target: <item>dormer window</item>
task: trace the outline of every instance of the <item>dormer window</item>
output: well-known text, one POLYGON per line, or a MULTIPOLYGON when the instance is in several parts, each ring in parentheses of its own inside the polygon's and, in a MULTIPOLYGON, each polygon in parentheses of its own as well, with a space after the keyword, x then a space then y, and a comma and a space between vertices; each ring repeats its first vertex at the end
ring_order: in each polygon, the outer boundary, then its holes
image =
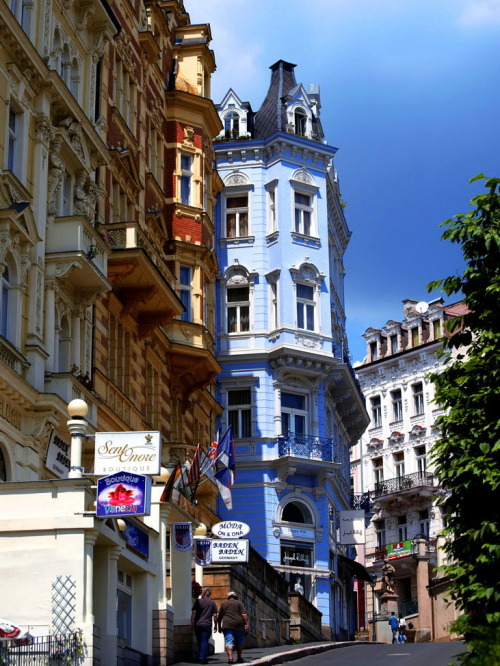
POLYGON ((438 340, 442 335, 442 331, 441 320, 437 319, 432 322, 433 328, 433 336, 434 340, 438 340))
POLYGON ((239 114, 234 111, 227 113, 224 119, 224 124, 225 134, 226 138, 238 138, 240 133, 240 119, 239 114))
POLYGON ((306 135, 307 121, 307 117, 305 113, 302 109, 297 109, 294 114, 294 118, 295 134, 299 135, 304 136, 306 135))

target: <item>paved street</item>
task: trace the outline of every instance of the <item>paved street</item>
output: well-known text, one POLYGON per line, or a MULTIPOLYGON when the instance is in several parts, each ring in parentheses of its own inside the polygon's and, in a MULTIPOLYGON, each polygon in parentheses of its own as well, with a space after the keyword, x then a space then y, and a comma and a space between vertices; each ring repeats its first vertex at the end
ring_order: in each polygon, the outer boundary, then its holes
POLYGON ((421 666, 425 664, 429 666, 447 666, 455 661, 456 655, 463 651, 463 644, 456 642, 451 643, 423 643, 400 645, 377 644, 373 645, 355 645, 303 658, 294 662, 298 666, 347 666, 391 666, 421 666))
MULTIPOLYGON (((244 650, 244 657, 247 664, 254 666, 268 666, 289 662, 302 666, 372 666, 423 666, 446 666, 455 663, 455 657, 463 651, 463 642, 439 643, 421 643, 401 645, 358 643, 349 642, 341 643, 322 642, 299 645, 280 646, 264 648, 253 648, 244 650)), ((209 666, 224 666, 227 662, 226 654, 216 654, 209 657, 209 666)), ((190 666, 193 662, 180 662, 175 666, 190 666)))

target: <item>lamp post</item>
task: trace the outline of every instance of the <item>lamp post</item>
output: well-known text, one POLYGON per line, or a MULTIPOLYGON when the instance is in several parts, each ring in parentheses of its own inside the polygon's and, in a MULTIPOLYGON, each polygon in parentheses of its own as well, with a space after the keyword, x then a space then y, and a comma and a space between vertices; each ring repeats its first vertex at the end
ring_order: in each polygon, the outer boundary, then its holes
POLYGON ((376 642, 377 639, 376 634, 376 625, 375 602, 375 587, 377 579, 377 575, 372 575, 370 584, 372 589, 372 642, 376 642))
POLYGON ((82 456, 83 440, 86 434, 87 422, 85 419, 89 409, 87 404, 84 400, 78 399, 74 399, 68 405, 67 410, 70 418, 67 422, 67 426, 71 436, 70 459, 70 470, 67 478, 83 478, 82 456))

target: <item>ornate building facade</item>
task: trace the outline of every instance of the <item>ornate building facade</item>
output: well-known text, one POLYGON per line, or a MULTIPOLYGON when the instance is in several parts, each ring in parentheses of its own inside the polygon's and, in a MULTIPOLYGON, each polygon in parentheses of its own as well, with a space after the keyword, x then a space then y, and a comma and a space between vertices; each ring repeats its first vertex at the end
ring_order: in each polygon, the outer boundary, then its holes
POLYGON ((214 486, 205 483, 198 508, 181 497, 175 502, 159 502, 162 489, 172 464, 189 460, 198 441, 211 442, 219 410, 213 382, 220 369, 215 357, 215 277, 218 271, 214 248, 213 207, 220 183, 213 169, 212 139, 220 130, 220 120, 210 99, 210 77, 215 68, 209 25, 192 25, 181 0, 112 1, 47 0, 31 2, 2 2, 0 64, 0 269, 1 275, 0 346, 0 493, 5 511, 0 522, 1 575, 4 582, 0 613, 39 634, 82 627, 88 664, 127 663, 139 654, 150 663, 165 663, 182 644, 191 652, 184 635, 190 634, 191 555, 173 554, 168 547, 169 523, 178 520, 209 525, 216 521, 214 486), (147 551, 139 551, 114 520, 97 520, 93 511, 93 439, 86 439, 83 450, 83 467, 89 478, 68 479, 70 439, 67 427, 67 403, 78 397, 89 405, 87 432, 158 430, 161 434, 163 471, 153 488, 152 516, 129 521, 147 551), (61 580, 73 602, 67 607, 61 580), (55 620, 67 611, 67 627, 55 620), (57 589, 61 601, 53 605, 57 589), (16 577, 8 575, 15 563, 16 577))
MULTIPOLYGON (((394 568, 394 606, 416 630, 416 640, 438 639, 449 636, 447 625, 454 616, 454 609, 443 604, 441 583, 435 568, 442 562, 439 534, 444 523, 436 500, 441 490, 433 469, 431 453, 433 444, 440 437, 435 421, 442 411, 433 401, 434 387, 428 376, 432 372, 439 372, 442 362, 436 354, 442 347, 445 321, 463 312, 463 304, 445 305, 441 298, 429 304, 408 299, 403 302, 403 316, 401 320, 389 320, 382 329, 370 328, 364 334, 367 344, 367 355, 364 363, 355 369, 366 400, 371 424, 351 452, 352 484, 358 506, 366 510, 369 522, 365 549, 358 552, 358 558, 366 567, 376 582, 368 593, 366 609, 360 608, 361 625, 367 628, 374 611, 379 621, 379 639, 390 638, 387 629, 386 587, 381 579, 385 562, 394 568)), ((358 581, 358 598, 364 598, 363 582, 358 581)))
POLYGON ((220 515, 246 521, 251 527, 252 546, 286 577, 291 589, 297 591, 323 613, 323 634, 335 638, 352 635, 350 578, 341 560, 350 553, 338 543, 339 512, 350 507, 349 450, 368 422, 361 395, 347 359, 343 286, 343 257, 350 235, 344 216, 333 160, 336 150, 325 142, 320 119, 320 97, 318 85, 306 87, 296 82, 293 65, 280 60, 271 67, 271 83, 266 97, 257 113, 231 89, 217 107, 224 127, 215 144, 217 167, 224 186, 217 205, 216 224, 218 263, 218 359, 223 369, 217 382, 223 411, 221 428, 231 425, 237 448, 237 476, 233 491, 233 509, 229 511, 219 504, 220 515))

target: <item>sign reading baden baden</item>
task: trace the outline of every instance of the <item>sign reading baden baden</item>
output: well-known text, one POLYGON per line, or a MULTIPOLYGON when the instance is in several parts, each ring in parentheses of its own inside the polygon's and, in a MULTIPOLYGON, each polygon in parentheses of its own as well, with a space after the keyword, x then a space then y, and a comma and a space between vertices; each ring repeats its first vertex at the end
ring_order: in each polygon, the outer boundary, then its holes
POLYGON ((157 475, 160 471, 161 449, 160 432, 138 432, 103 432, 95 434, 95 451, 94 472, 95 476, 108 475, 123 472, 146 475, 157 475))

